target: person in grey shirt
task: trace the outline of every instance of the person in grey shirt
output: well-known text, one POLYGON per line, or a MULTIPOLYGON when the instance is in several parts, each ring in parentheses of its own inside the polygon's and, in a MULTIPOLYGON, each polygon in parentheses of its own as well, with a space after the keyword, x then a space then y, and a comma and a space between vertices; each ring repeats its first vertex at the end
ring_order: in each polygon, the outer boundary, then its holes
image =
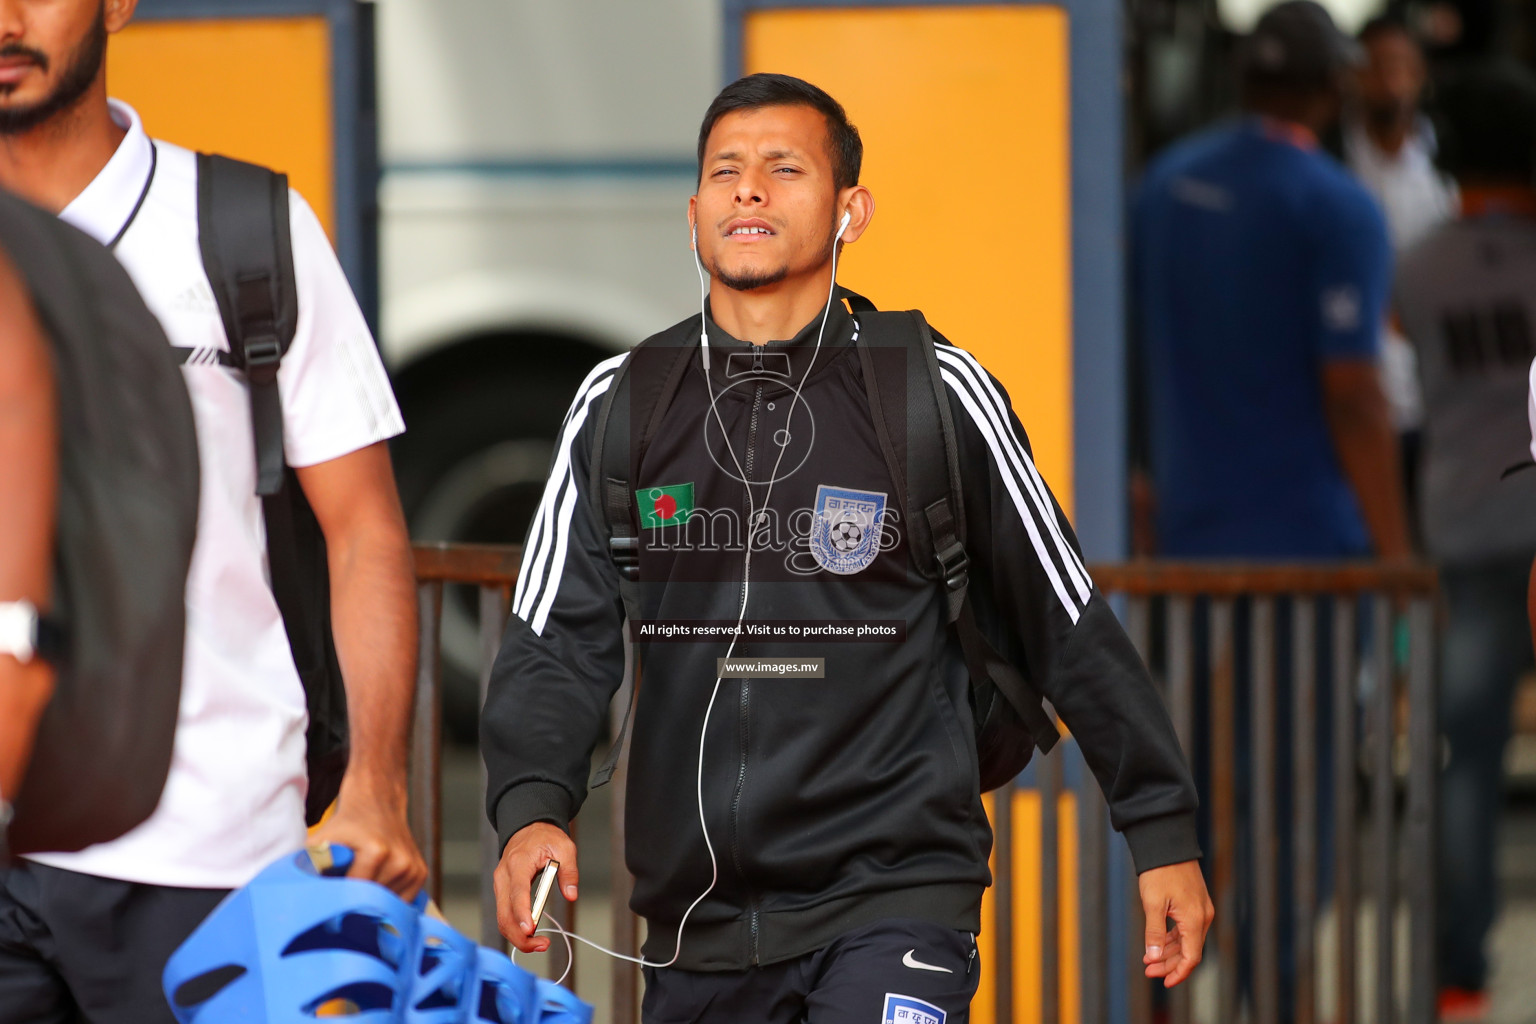
POLYGON ((1440 159, 1461 185, 1461 216, 1436 230, 1402 258, 1396 283, 1396 314, 1418 355, 1425 400, 1425 451, 1419 490, 1422 530, 1428 554, 1439 563, 1448 613, 1442 649, 1441 726, 1451 748, 1440 786, 1439 942, 1442 1020, 1477 1020, 1486 1009, 1486 940, 1497 912, 1495 843, 1500 805, 1503 750, 1510 734, 1513 692, 1520 674, 1532 665, 1532 647, 1524 612, 1528 574, 1536 547, 1536 472, 1500 478, 1506 468, 1526 458, 1527 372, 1536 353, 1536 77, 1522 67, 1499 63, 1471 69, 1449 84, 1443 98, 1440 159))

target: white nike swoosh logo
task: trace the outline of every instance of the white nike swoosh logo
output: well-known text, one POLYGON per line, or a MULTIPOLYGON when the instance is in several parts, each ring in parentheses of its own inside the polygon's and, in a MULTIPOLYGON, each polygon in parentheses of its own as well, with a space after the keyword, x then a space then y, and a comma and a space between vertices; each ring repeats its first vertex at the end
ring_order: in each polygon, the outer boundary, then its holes
POLYGON ((910 950, 903 956, 902 961, 903 965, 909 968, 944 973, 955 973, 950 969, 917 961, 914 956, 915 952, 915 948, 910 950))

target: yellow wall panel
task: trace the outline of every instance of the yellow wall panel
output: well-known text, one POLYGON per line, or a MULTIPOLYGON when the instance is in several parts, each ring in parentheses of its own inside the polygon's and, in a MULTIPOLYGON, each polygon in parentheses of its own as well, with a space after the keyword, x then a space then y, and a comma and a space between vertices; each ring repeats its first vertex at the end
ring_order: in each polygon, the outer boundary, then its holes
POLYGON ((266 165, 289 174, 291 185, 302 193, 334 240, 334 183, 331 58, 329 28, 323 17, 150 21, 135 23, 111 39, 108 61, 109 93, 135 107, 151 135, 196 150, 213 152, 266 165))
POLYGON ((1065 11, 1051 6, 981 5, 758 11, 746 18, 743 45, 745 69, 793 74, 821 86, 842 102, 865 140, 864 181, 876 196, 877 212, 870 231, 846 251, 839 277, 883 308, 921 307, 945 337, 976 354, 1006 386, 1032 441, 1038 465, 1069 513, 1072 493, 1068 26, 1065 11))

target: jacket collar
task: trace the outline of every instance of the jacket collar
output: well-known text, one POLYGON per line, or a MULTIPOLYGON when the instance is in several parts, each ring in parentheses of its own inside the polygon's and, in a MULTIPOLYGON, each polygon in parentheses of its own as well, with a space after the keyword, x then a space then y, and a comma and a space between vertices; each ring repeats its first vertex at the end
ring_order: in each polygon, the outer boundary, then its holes
POLYGON ((855 321, 841 301, 834 300, 826 314, 825 330, 822 334, 823 316, 820 312, 790 339, 758 345, 738 340, 717 325, 707 308, 705 313, 709 338, 711 382, 718 391, 751 381, 780 384, 790 387, 798 386, 809 368, 813 371, 829 365, 833 357, 853 342, 855 321), (821 334, 820 353, 816 352, 818 335, 821 334))

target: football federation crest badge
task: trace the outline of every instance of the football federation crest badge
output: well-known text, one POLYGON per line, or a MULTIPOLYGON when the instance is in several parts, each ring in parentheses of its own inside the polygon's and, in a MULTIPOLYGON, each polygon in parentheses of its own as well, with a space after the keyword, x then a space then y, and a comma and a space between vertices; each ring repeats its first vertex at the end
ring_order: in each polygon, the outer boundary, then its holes
POLYGON ((830 572, 841 575, 857 573, 872 564, 879 551, 887 498, 886 494, 818 485, 814 520, 809 541, 810 550, 818 565, 830 572))
POLYGON ((947 1015, 944 1010, 927 1002, 908 996, 891 993, 887 993, 885 997, 883 1024, 944 1024, 947 1015))

